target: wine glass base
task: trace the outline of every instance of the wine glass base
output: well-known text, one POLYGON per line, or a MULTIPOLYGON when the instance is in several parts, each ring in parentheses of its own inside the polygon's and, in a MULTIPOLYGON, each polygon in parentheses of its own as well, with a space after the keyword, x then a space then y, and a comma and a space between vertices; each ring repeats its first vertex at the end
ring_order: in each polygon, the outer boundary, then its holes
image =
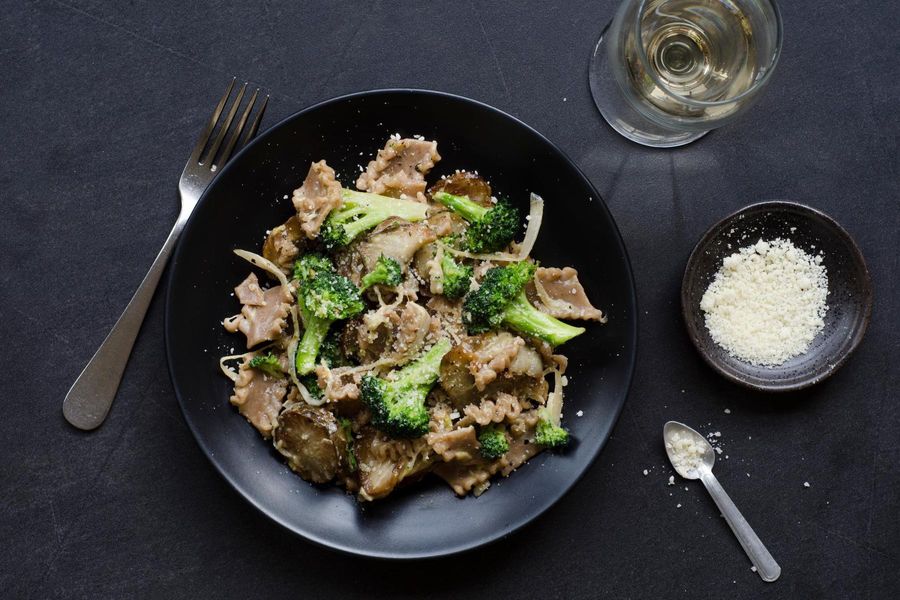
POLYGON ((680 131, 664 128, 649 120, 634 109, 625 98, 610 67, 606 42, 609 25, 607 25, 596 45, 590 61, 589 74, 591 93, 598 110, 609 125, 627 139, 645 146, 661 148, 668 148, 686 145, 704 136, 709 131, 680 131))

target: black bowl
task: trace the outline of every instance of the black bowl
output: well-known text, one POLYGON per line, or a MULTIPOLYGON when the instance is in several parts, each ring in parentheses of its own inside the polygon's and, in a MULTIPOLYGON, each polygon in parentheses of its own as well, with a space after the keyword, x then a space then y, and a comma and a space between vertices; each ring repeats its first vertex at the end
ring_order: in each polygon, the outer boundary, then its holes
POLYGON ((172 264, 167 301, 166 336, 170 373, 184 416, 203 451, 229 483, 253 505, 283 526, 315 542, 347 552, 378 557, 407 558, 437 556, 463 551, 505 536, 544 512, 580 478, 603 446, 625 401, 635 361, 636 313, 633 280, 627 255, 614 221, 590 181, 556 147, 527 125, 496 109, 465 98, 428 91, 388 90, 355 94, 324 102, 298 113, 266 131, 221 171, 204 195, 184 230, 172 264), (292 473, 259 434, 229 405, 230 383, 218 370, 218 357, 242 349, 242 338, 225 333, 220 321, 239 309, 231 289, 246 276, 250 266, 232 254, 234 247, 260 251, 265 231, 284 221, 293 210, 287 197, 299 185, 311 161, 325 158, 348 186, 377 149, 395 132, 405 136, 419 134, 438 141, 442 159, 429 179, 463 168, 476 169, 490 180, 497 193, 526 204, 530 190, 542 195, 547 203, 542 229, 534 255, 546 265, 575 266, 591 299, 610 314, 608 325, 589 324, 588 332, 562 348, 571 359, 564 420, 577 442, 563 454, 542 454, 478 498, 458 499, 444 483, 429 477, 373 504, 361 505, 337 487, 311 485, 292 473))
POLYGON ((849 234, 830 217, 815 209, 793 202, 771 201, 751 205, 727 217, 710 228, 697 244, 690 256, 684 274, 681 291, 682 313, 690 338, 703 358, 713 369, 732 381, 759 391, 789 391, 805 388, 825 379, 837 371, 863 338, 872 310, 872 286, 862 254, 849 234), (807 352, 775 367, 756 366, 731 356, 713 341, 705 325, 700 300, 725 257, 762 238, 771 240, 778 237, 790 240, 798 247, 811 254, 821 253, 828 278, 827 310, 824 329, 816 336, 807 352))

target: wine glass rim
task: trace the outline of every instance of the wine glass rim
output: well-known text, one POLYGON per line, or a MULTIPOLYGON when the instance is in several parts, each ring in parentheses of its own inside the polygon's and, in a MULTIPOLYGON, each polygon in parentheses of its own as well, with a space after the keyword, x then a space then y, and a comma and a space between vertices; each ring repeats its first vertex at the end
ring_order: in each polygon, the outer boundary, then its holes
POLYGON ((769 4, 774 12, 776 25, 776 43, 768 69, 761 78, 755 81, 751 87, 736 96, 721 100, 707 101, 693 99, 673 93, 665 86, 651 66, 642 42, 641 21, 645 5, 652 0, 640 0, 633 24, 637 50, 645 72, 662 92, 678 102, 695 107, 712 107, 735 103, 757 92, 769 79, 773 73, 780 57, 783 38, 782 18, 779 6, 776 0, 759 0, 769 4))

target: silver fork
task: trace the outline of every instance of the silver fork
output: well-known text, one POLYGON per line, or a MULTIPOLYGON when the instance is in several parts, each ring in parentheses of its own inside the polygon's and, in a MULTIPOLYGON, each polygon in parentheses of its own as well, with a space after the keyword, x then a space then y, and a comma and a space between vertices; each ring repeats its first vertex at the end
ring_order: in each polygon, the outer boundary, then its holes
MULTIPOLYGON (((212 135, 231 96, 235 83, 233 78, 186 164, 179 182, 181 205, 180 214, 164 244, 131 300, 102 344, 69 390, 63 402, 63 414, 68 422, 80 429, 91 430, 103 423, 113 402, 134 343, 157 285, 177 240, 202 193, 214 177, 218 169, 227 162, 236 146, 252 112, 259 93, 258 88, 254 91, 230 137, 223 148, 223 143, 241 103, 247 87, 246 82, 241 86, 231 107, 213 140, 212 135)), ((240 142, 241 147, 251 139, 257 131, 268 101, 267 95, 262 101, 256 115, 240 142)))

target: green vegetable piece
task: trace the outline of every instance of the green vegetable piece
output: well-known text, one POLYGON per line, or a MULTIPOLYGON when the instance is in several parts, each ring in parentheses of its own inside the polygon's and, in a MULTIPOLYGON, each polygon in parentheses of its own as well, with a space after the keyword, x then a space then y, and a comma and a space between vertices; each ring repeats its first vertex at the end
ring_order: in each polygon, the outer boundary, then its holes
POLYGON ((268 354, 254 356, 249 363, 249 367, 259 370, 270 376, 280 378, 285 376, 277 357, 271 353, 266 353, 268 354))
POLYGON ((509 451, 509 442, 503 429, 497 426, 489 426, 481 429, 477 438, 480 445, 480 452, 483 457, 489 460, 493 460, 499 458, 509 451))
POLYGON ((342 189, 342 205, 330 213, 319 232, 319 239, 329 251, 335 250, 346 246, 362 233, 369 230, 390 217, 398 217, 411 222, 424 220, 427 214, 427 205, 413 200, 392 198, 375 194, 342 189))
POLYGON ((469 226, 465 233, 465 245, 467 250, 476 253, 490 253, 502 250, 514 240, 520 227, 521 218, 520 211, 506 200, 500 200, 491 208, 484 207, 471 200, 466 196, 459 196, 443 192, 437 192, 434 196, 435 200, 443 204, 468 221, 469 226))
POLYGON ((558 449, 566 446, 569 442, 570 436, 568 431, 563 427, 553 424, 547 415, 543 415, 536 426, 535 435, 535 443, 551 449, 558 449))
POLYGON ((473 273, 473 267, 458 263, 450 254, 445 253, 441 259, 442 281, 442 287, 443 293, 447 298, 456 299, 463 297, 469 290, 473 273))
POLYGON ((315 368, 316 360, 331 325, 335 321, 351 318, 362 312, 365 308, 359 289, 348 279, 338 274, 328 259, 316 254, 307 254, 297 261, 294 271, 298 284, 297 295, 298 305, 305 329, 297 349, 295 360, 295 367, 299 375, 310 374, 315 368))
POLYGON ((450 341, 441 338, 432 348, 404 367, 391 373, 388 379, 369 375, 363 376, 360 387, 361 397, 372 413, 372 422, 375 427, 392 437, 401 438, 414 438, 422 436, 428 431, 429 415, 425 402, 427 396, 439 376, 441 361, 451 347, 450 341))
POLYGON ((502 327, 507 327, 524 334, 536 337, 556 346, 565 342, 583 333, 586 329, 569 325, 535 308, 527 299, 524 287, 533 277, 536 267, 533 263, 523 261, 504 267, 496 267, 489 270, 482 281, 480 287, 466 296, 463 307, 463 320, 469 333, 474 335, 502 327))
POLYGON ((390 287, 395 287, 401 283, 402 279, 402 267, 398 261, 382 254, 378 259, 373 270, 367 274, 362 278, 361 285, 362 290, 366 290, 373 285, 382 285, 390 287))

